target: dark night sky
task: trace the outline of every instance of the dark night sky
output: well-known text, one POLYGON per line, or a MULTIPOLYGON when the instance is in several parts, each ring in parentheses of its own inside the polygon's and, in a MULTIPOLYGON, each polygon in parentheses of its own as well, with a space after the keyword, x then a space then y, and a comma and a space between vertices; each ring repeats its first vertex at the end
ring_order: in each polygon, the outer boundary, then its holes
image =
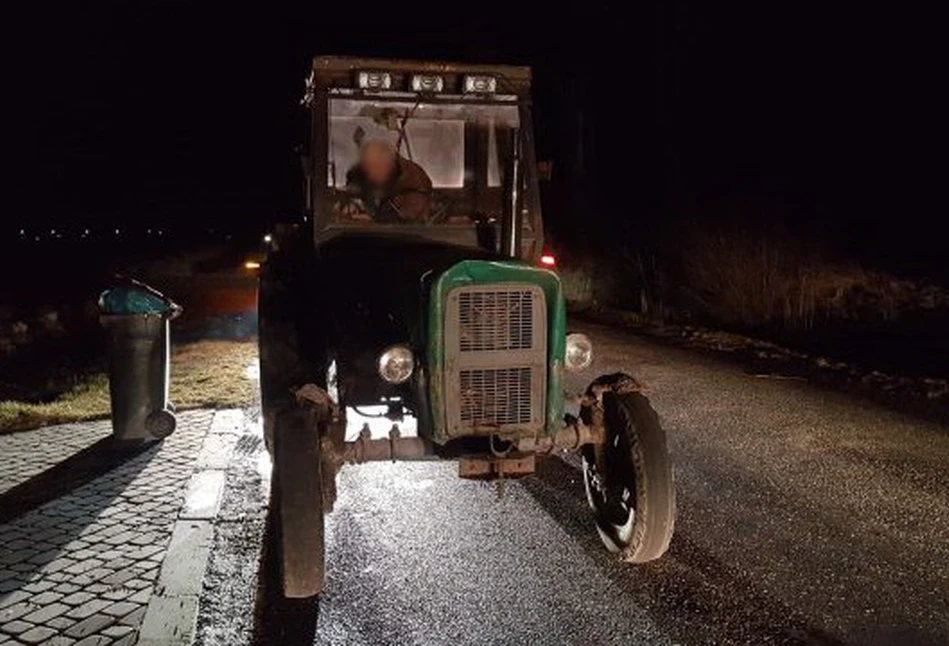
POLYGON ((528 63, 536 69, 535 111, 542 157, 554 159, 560 189, 552 217, 603 227, 617 218, 647 223, 678 217, 679 212, 734 212, 765 219, 790 216, 799 227, 816 229, 840 249, 881 263, 937 273, 944 270, 942 224, 945 214, 945 51, 934 18, 893 6, 888 13, 808 7, 800 3, 711 3, 694 1, 671 3, 582 3, 569 14, 549 6, 532 10, 465 4, 467 15, 449 18, 419 4, 391 2, 380 9, 355 3, 328 16, 318 1, 299 9, 261 3, 255 8, 187 2, 45 5, 9 20, 3 49, 15 91, 6 95, 16 114, 8 133, 15 159, 16 198, 5 223, 13 231, 21 226, 159 222, 167 226, 259 226, 298 204, 298 165, 292 149, 301 140, 303 116, 297 105, 310 56, 317 53, 360 54, 528 63))

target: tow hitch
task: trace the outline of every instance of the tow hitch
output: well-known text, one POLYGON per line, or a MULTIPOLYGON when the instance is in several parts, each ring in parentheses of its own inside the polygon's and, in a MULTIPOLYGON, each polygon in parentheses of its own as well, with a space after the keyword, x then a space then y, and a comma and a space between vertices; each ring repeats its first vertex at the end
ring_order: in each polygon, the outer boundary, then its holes
POLYGON ((535 470, 535 454, 512 453, 505 456, 466 456, 459 459, 459 477, 470 479, 485 480, 497 480, 518 478, 533 474, 535 470))

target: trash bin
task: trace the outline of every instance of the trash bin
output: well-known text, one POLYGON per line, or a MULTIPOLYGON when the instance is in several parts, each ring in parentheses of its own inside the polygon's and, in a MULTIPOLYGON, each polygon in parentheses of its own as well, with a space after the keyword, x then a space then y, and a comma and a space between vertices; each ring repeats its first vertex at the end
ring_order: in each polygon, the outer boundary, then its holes
POLYGON ((179 306, 148 286, 137 282, 107 290, 100 296, 101 322, 109 336, 109 381, 112 416, 113 435, 119 440, 141 440, 167 437, 175 430, 176 421, 169 399, 170 353, 169 322, 182 312, 179 306))

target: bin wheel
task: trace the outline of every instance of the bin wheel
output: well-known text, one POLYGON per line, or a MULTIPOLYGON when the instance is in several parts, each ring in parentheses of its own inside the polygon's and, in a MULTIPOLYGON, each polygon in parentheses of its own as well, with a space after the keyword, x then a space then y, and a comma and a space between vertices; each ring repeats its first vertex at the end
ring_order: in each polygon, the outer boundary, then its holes
POLYGON ((324 582, 324 523, 319 434, 316 424, 302 409, 286 408, 276 412, 274 423, 274 457, 271 493, 271 512, 275 519, 278 558, 283 597, 288 598, 315 598, 322 590, 324 582))
POLYGON ((145 421, 145 428, 155 439, 162 439, 169 436, 176 429, 176 417, 170 410, 157 410, 148 415, 145 421))

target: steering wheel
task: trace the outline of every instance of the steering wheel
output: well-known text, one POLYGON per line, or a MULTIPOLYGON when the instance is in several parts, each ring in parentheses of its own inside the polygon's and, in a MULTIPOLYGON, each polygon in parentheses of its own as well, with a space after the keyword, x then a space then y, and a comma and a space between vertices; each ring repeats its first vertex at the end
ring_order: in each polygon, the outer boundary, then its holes
POLYGON ((435 224, 443 222, 447 217, 451 204, 451 200, 445 200, 438 208, 430 208, 430 214, 426 221, 427 224, 435 224))
POLYGON ((354 216, 359 213, 368 214, 367 208, 362 198, 357 195, 347 194, 343 194, 337 198, 334 208, 338 216, 349 219, 354 219, 354 216))
MULTIPOLYGON (((451 204, 451 200, 444 200, 437 206, 430 203, 429 213, 423 218, 411 218, 404 215, 397 203, 397 199, 403 195, 418 194, 430 198, 434 195, 430 189, 404 188, 387 198, 384 203, 385 209, 390 209, 395 215, 397 223, 423 223, 429 225, 441 223, 447 218, 451 204)), ((344 194, 337 199, 336 210, 340 216, 352 219, 355 214, 362 213, 367 215, 375 222, 386 222, 387 220, 372 216, 366 206, 363 199, 359 195, 344 194)), ((385 210, 380 207, 379 211, 385 210)))
POLYGON ((437 209, 433 209, 431 203, 433 192, 429 189, 407 187, 401 189, 391 196, 386 199, 386 203, 395 213, 399 221, 404 223, 423 222, 426 224, 434 224, 443 220, 450 204, 446 203, 437 209), (423 218, 417 219, 404 216, 396 201, 399 197, 413 194, 419 194, 429 199, 429 214, 423 218))
POLYGON ((437 224, 443 222, 448 215, 449 209, 452 204, 451 200, 447 199, 442 200, 440 204, 434 204, 434 192, 430 189, 406 188, 400 190, 397 194, 389 198, 389 203, 402 221, 407 222, 413 222, 413 219, 403 217, 399 209, 394 200, 400 196, 415 193, 423 195, 429 199, 429 214, 422 221, 428 225, 437 224))

